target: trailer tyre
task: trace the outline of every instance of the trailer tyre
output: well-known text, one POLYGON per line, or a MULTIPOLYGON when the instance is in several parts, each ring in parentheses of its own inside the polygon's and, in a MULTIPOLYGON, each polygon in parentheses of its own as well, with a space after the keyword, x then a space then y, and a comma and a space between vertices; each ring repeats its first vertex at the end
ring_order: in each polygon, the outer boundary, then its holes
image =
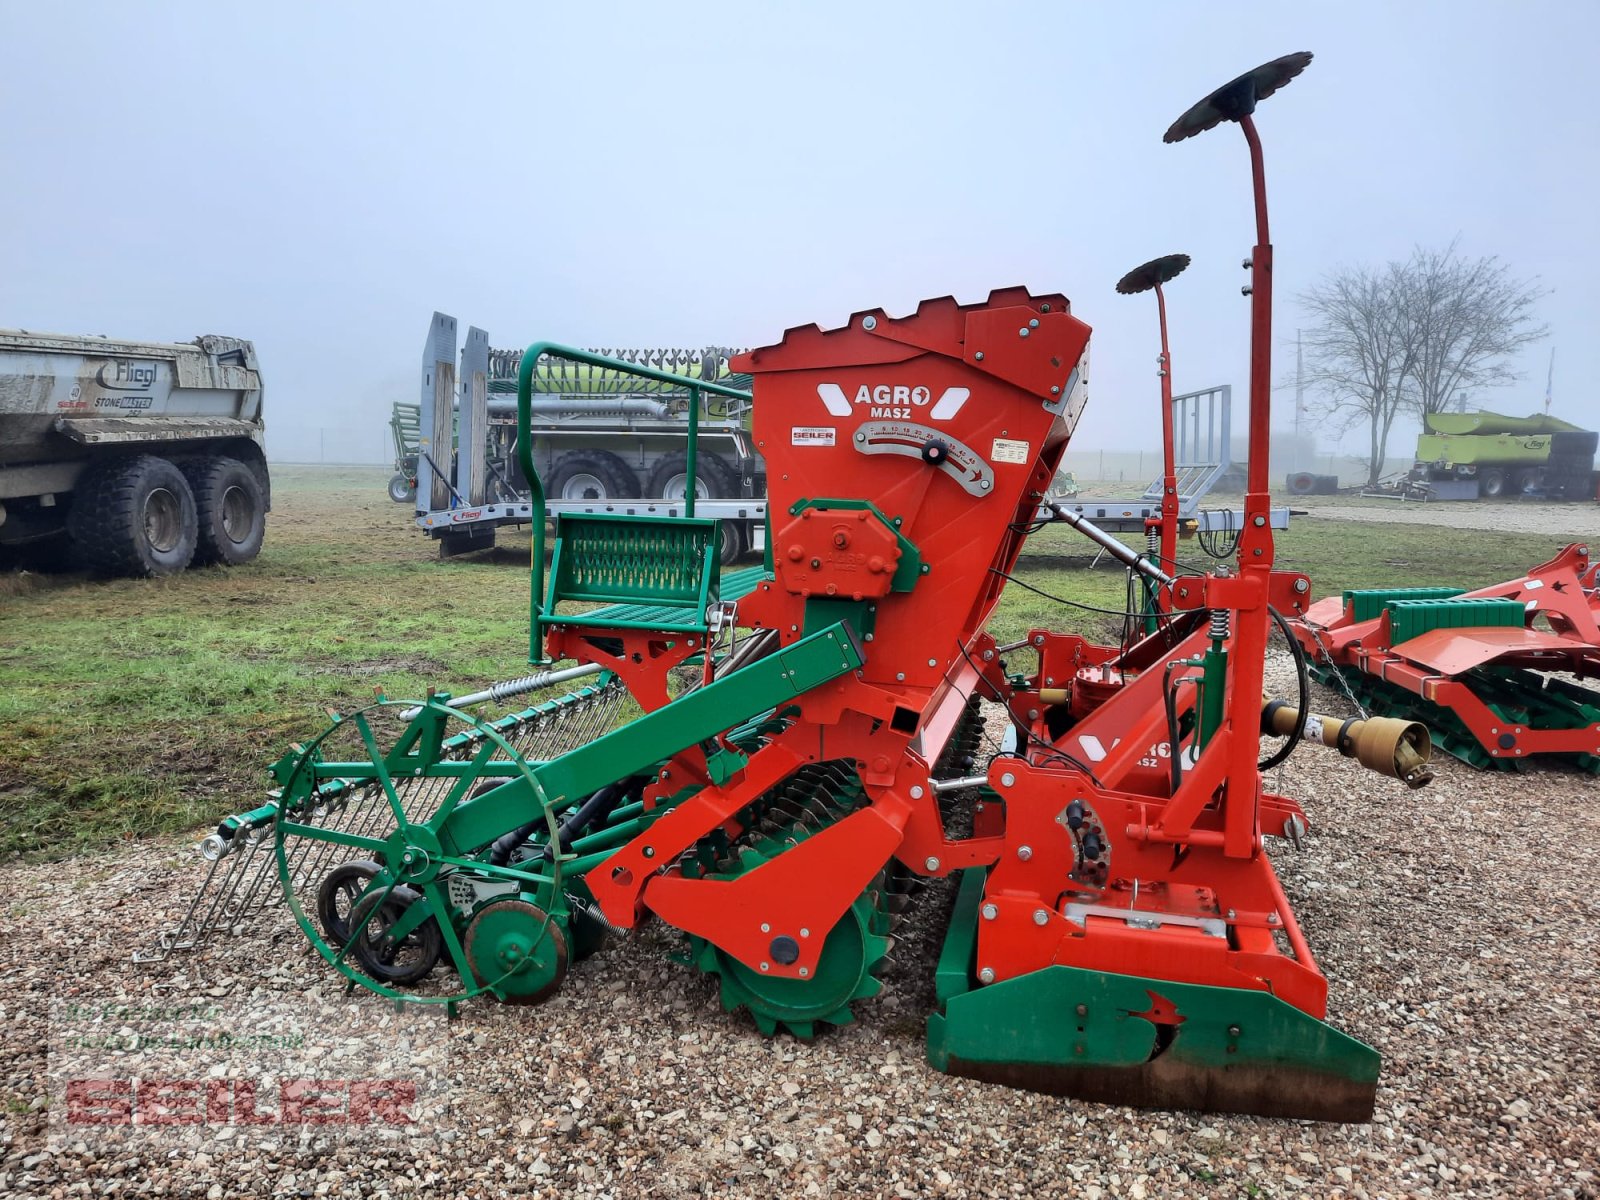
POLYGON ((198 537, 193 565, 221 564, 236 565, 255 559, 261 549, 265 530, 265 506, 259 479, 246 465, 238 460, 221 456, 210 456, 184 463, 183 471, 194 496, 198 521, 198 537))
POLYGON ((415 499, 416 491, 413 481, 405 474, 397 472, 390 479, 388 485, 388 493, 391 500, 396 503, 406 503, 415 499))
POLYGON ((1505 495, 1508 489, 1506 472, 1502 468, 1491 467, 1480 470, 1478 477, 1481 497, 1496 498, 1505 495))
POLYGON ((748 551, 745 533, 742 527, 743 522, 735 518, 723 518, 720 523, 719 562, 725 567, 735 565, 748 551))
POLYGON ((168 460, 150 455, 137 455, 108 462, 90 472, 77 489, 67 526, 91 569, 102 574, 161 577, 186 569, 195 555, 199 532, 195 497, 182 471, 168 460))
POLYGON ((563 500, 606 500, 624 498, 639 498, 639 485, 634 473, 620 457, 607 451, 591 450, 578 450, 562 454, 553 464, 547 486, 547 498, 563 500))
MULTIPOLYGON (((737 497, 739 493, 738 475, 717 454, 701 451, 697 455, 696 470, 697 484, 695 495, 700 499, 737 497)), ((650 473, 647 488, 649 496, 681 501, 687 494, 687 452, 677 451, 661 458, 650 473)))

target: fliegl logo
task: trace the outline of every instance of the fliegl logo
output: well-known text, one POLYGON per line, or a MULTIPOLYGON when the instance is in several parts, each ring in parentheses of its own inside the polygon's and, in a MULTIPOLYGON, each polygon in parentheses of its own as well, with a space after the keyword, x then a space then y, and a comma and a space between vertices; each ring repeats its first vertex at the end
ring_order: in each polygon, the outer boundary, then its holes
POLYGON ((154 362, 141 362, 118 359, 102 366, 97 373, 97 379, 101 386, 107 390, 130 391, 148 391, 155 383, 157 368, 154 362))
POLYGON ((817 385, 818 395, 831 416, 848 417, 860 407, 867 407, 872 419, 908 420, 925 410, 928 419, 943 421, 955 417, 970 396, 970 388, 948 387, 935 398, 929 387, 897 385, 860 385, 852 399, 839 384, 826 383, 817 385))

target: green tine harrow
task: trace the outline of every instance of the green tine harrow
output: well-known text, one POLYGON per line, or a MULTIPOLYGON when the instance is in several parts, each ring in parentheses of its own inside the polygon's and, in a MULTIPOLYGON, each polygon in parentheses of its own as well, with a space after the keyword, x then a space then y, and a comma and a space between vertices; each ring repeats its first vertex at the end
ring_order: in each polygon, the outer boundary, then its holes
MULTIPOLYGON (((285 902, 284 877, 302 894, 318 894, 332 869, 347 857, 335 842, 299 837, 287 848, 282 865, 274 851, 282 792, 279 788, 258 808, 228 817, 197 848, 210 865, 196 894, 175 925, 149 947, 135 953, 135 962, 157 962, 176 952, 197 949, 217 934, 251 933, 259 919, 285 902)), ((462 717, 462 727, 441 745, 443 761, 470 761, 494 733, 519 760, 548 760, 591 741, 617 724, 627 701, 627 691, 614 676, 589 672, 593 680, 578 689, 486 722, 462 717)), ((394 829, 395 812, 382 786, 375 781, 337 780, 320 785, 317 805, 296 815, 296 822, 335 835, 372 837, 394 829)), ((450 779, 436 776, 400 780, 393 786, 407 820, 418 820, 437 810, 449 789, 450 779)), ((490 687, 454 701, 455 711, 480 703, 500 701, 560 680, 559 673, 546 672, 490 687)), ((388 703, 378 705, 380 725, 422 710, 424 702, 388 703)), ((290 770, 308 748, 296 746, 274 771, 290 770)))

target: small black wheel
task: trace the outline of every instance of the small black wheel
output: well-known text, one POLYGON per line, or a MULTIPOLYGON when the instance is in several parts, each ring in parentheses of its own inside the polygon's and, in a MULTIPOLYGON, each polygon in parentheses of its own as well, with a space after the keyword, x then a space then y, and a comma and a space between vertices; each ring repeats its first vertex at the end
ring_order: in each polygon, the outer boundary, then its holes
POLYGON ((574 450, 561 455, 553 464, 546 486, 546 498, 554 500, 606 500, 638 497, 639 490, 638 480, 631 468, 617 455, 603 450, 574 450))
POLYGON ((401 986, 418 983, 433 969, 442 954, 442 935, 435 920, 429 917, 396 943, 387 932, 412 904, 422 902, 421 893, 402 885, 394 888, 385 900, 381 889, 359 901, 347 916, 348 929, 361 928, 351 949, 351 955, 360 969, 371 977, 384 983, 401 986), (371 908, 381 901, 382 907, 361 925, 371 908))
POLYGON ((330 946, 341 950, 349 939, 351 927, 350 915, 362 894, 381 869, 378 863, 368 860, 355 860, 341 865, 328 872, 318 890, 316 905, 318 920, 330 946))
MULTIPOLYGON (((695 497, 701 499, 737 497, 738 492, 738 476, 720 457, 710 452, 701 451, 697 452, 695 497)), ((682 450, 663 456, 650 471, 647 489, 651 497, 672 500, 684 500, 688 493, 687 455, 682 450)))
POLYGON ((68 527, 91 569, 107 575, 164 576, 186 569, 195 555, 199 532, 195 498, 183 472, 167 459, 141 454, 109 461, 89 470, 75 491, 68 527))
POLYGON ((183 471, 193 493, 197 512, 198 536, 194 565, 217 563, 238 565, 253 559, 259 554, 265 534, 265 503, 260 481, 250 468, 238 460, 223 456, 209 456, 184 463, 183 471))
POLYGON ((416 488, 413 480, 405 474, 397 472, 390 479, 388 483, 388 493, 391 500, 396 503, 405 503, 414 501, 416 494, 416 488))

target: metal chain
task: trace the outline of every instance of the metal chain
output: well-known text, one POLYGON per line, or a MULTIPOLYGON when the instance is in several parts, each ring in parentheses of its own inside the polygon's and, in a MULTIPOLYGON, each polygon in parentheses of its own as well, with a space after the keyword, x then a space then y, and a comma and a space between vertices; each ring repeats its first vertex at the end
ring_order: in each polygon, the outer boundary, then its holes
POLYGON ((1305 626, 1309 631, 1339 688, 1363 719, 1370 719, 1371 714, 1367 711, 1350 687, 1339 666, 1334 662, 1331 649, 1324 640, 1319 627, 1308 622, 1305 626))

